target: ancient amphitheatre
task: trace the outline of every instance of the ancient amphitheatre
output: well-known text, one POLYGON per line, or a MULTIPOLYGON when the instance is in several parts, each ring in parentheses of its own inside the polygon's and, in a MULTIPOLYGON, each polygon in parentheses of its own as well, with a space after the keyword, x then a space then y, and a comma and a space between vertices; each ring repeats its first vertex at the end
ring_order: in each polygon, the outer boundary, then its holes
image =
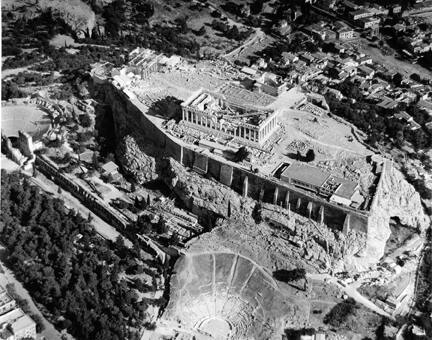
POLYGON ((177 322, 187 328, 196 331, 197 338, 230 339, 243 339, 248 338, 267 339, 270 335, 280 324, 280 317, 289 313, 294 307, 281 304, 282 294, 277 284, 269 273, 258 264, 244 256, 230 252, 216 251, 203 253, 189 253, 177 261, 171 281, 171 289, 172 295, 164 317, 167 321, 177 322))

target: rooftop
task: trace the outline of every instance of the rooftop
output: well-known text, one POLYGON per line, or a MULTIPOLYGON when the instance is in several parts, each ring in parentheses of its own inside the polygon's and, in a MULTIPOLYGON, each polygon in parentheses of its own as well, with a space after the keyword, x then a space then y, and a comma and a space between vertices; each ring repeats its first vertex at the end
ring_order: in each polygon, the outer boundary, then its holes
POLYGON ((17 308, 7 313, 0 316, 0 325, 6 323, 10 324, 14 334, 16 332, 36 324, 35 323, 35 322, 19 308, 17 308))
POLYGON ((329 178, 330 174, 318 168, 311 166, 295 162, 289 165, 283 172, 281 176, 287 177, 296 180, 304 182, 317 187, 321 187, 326 181, 329 178))
POLYGON ((118 165, 111 161, 109 161, 101 167, 105 172, 109 173, 114 172, 118 170, 118 165))
POLYGON ((397 107, 398 105, 398 103, 392 99, 387 97, 384 97, 381 102, 377 104, 379 106, 386 109, 393 109, 397 107))
POLYGON ((354 182, 339 177, 335 177, 335 181, 341 184, 336 190, 335 193, 337 196, 342 197, 347 199, 351 199, 351 198, 357 189, 358 188, 358 184, 354 182))
POLYGON ((369 11, 369 10, 363 8, 356 10, 349 13, 353 16, 357 15, 368 14, 372 15, 374 14, 369 11))

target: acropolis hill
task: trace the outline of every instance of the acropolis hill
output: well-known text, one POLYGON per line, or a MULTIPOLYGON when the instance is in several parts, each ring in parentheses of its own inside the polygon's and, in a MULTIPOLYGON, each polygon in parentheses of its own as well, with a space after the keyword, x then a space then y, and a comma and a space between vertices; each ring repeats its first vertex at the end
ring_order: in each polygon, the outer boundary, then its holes
MULTIPOLYGON (((167 57, 145 49, 136 49, 130 55, 130 64, 118 69, 109 64, 95 65, 92 74, 96 86, 104 91, 106 101, 112 108, 118 142, 126 135, 137 134, 147 143, 151 142, 152 148, 143 147, 149 157, 169 157, 180 164, 235 191, 244 197, 280 206, 287 211, 304 216, 346 234, 355 231, 366 235, 366 242, 354 253, 346 255, 344 260, 347 267, 363 271, 382 257, 386 241, 390 235, 389 219, 396 216, 404 224, 420 230, 427 228, 428 221, 422 210, 419 196, 390 162, 376 155, 364 145, 360 131, 356 131, 355 138, 349 143, 343 140, 353 129, 349 124, 329 116, 324 103, 320 105, 316 94, 305 92, 299 87, 292 85, 280 94, 259 85, 263 77, 253 81, 238 69, 222 61, 189 62, 175 56, 167 57), (303 154, 311 148, 315 156, 313 162, 306 163, 296 159, 296 154, 303 154), (247 156, 238 161, 237 156, 242 148, 248 149, 247 156)), ((185 196, 188 205, 197 209, 200 205, 199 198, 185 196)), ((229 203, 223 200, 216 213, 224 216, 229 203)), ((175 189, 177 179, 160 176, 175 189)), ((135 165, 135 172, 139 172, 140 165, 135 165)), ((271 86, 272 82, 266 81, 266 86, 271 86)))

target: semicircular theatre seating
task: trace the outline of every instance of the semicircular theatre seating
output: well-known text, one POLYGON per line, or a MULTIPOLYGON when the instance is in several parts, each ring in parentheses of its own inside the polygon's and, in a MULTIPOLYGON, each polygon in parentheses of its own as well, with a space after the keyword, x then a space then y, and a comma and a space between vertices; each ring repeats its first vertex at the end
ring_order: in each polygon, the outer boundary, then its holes
POLYGON ((259 266, 251 260, 237 254, 222 252, 216 253, 190 254, 180 259, 176 266, 176 274, 173 280, 171 290, 173 294, 166 312, 166 317, 180 322, 183 327, 204 332, 216 338, 241 339, 250 334, 260 333, 262 326, 266 321, 266 315, 272 308, 274 295, 278 289, 276 284, 271 277, 259 266), (230 331, 225 337, 225 332, 220 330, 229 325, 230 331), (215 329, 214 334, 209 334, 210 329, 215 329), (217 328, 213 325, 225 325, 217 328))

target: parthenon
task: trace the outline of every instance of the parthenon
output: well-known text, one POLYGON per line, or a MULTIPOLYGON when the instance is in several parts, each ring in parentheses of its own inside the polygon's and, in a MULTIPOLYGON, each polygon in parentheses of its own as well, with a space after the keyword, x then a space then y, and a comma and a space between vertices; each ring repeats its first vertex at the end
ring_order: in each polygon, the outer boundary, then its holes
POLYGON ((264 108, 269 104, 267 97, 260 95, 258 98, 254 92, 254 98, 250 98, 251 92, 245 89, 229 85, 224 87, 218 92, 211 92, 207 90, 201 89, 190 96, 186 101, 182 103, 182 121, 194 128, 206 131, 217 131, 217 133, 226 137, 231 137, 258 146, 262 145, 272 134, 278 127, 277 112, 264 108))

